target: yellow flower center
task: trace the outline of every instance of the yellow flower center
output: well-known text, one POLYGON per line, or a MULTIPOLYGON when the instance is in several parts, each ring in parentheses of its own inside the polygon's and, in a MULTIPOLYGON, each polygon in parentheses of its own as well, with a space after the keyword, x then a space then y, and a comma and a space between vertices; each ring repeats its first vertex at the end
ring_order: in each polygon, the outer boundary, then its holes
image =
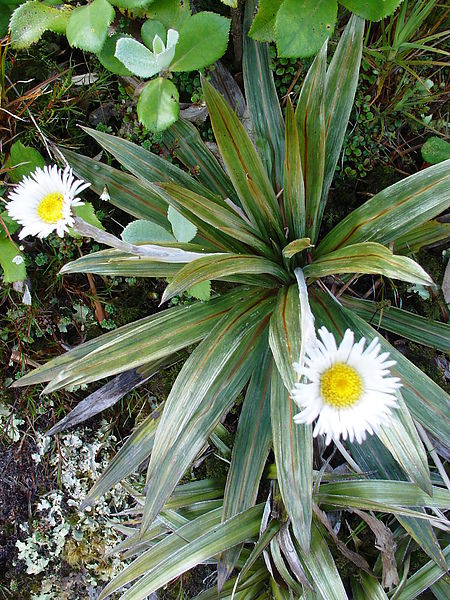
POLYGON ((64 196, 59 192, 53 192, 48 194, 42 199, 37 208, 37 212, 42 221, 53 225, 63 218, 63 208, 64 196))
POLYGON ((320 382, 320 390, 324 402, 337 409, 342 409, 349 408, 355 405, 361 397, 363 389, 363 382, 361 377, 355 369, 344 363, 336 363, 322 374, 320 382))

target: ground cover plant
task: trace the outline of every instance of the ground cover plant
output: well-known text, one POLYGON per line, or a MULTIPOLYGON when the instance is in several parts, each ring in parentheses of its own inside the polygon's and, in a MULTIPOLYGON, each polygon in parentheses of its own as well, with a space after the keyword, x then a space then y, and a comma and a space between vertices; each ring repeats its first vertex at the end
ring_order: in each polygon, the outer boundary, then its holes
MULTIPOLYGON (((177 121, 165 141, 188 171, 135 144, 100 131, 86 130, 124 168, 120 169, 62 148, 61 155, 98 195, 137 218, 121 240, 71 211, 76 196, 54 172, 36 171, 35 179, 63 196, 36 199, 34 212, 27 180, 10 195, 8 213, 24 226, 67 226, 112 248, 91 253, 63 266, 63 274, 86 273, 107 276, 161 278, 168 280, 161 304, 212 280, 212 300, 176 305, 87 342, 24 376, 15 385, 47 383, 46 392, 90 384, 112 375, 114 379, 85 399, 52 433, 99 411, 99 399, 114 400, 114 386, 123 392, 171 364, 183 365, 165 402, 141 423, 108 466, 83 503, 88 507, 147 460, 148 466, 145 487, 127 488, 137 505, 119 529, 127 536, 118 550, 135 560, 106 587, 100 598, 122 589, 122 598, 144 598, 200 563, 217 564, 218 582, 197 597, 220 597, 416 598, 428 587, 436 597, 446 597, 447 522, 443 513, 448 506, 448 479, 439 456, 446 456, 448 399, 444 391, 383 338, 374 326, 448 353, 447 325, 358 297, 355 288, 365 291, 398 280, 433 290, 433 280, 415 259, 419 249, 448 235, 437 216, 449 208, 449 160, 435 164, 381 191, 327 228, 327 201, 356 91, 363 43, 364 21, 352 16, 328 64, 326 43, 310 66, 294 108, 288 98, 282 112, 269 69, 269 48, 244 37, 244 80, 254 142, 222 96, 204 79, 203 91, 220 157, 219 163, 189 122, 177 121), (186 483, 186 472, 210 442, 229 464, 225 479, 209 477, 186 483), (233 445, 226 437, 221 422, 237 401, 241 406, 233 445), (426 558, 412 577, 403 562, 412 543, 421 548, 426 558), (379 552, 375 555, 356 543, 363 527, 374 535, 379 552), (189 222, 192 233, 182 240, 167 217, 169 209, 181 216, 182 232, 189 222), (347 522, 351 540, 338 534, 347 522)), ((254 5, 248 2, 245 28, 251 27, 254 5)))

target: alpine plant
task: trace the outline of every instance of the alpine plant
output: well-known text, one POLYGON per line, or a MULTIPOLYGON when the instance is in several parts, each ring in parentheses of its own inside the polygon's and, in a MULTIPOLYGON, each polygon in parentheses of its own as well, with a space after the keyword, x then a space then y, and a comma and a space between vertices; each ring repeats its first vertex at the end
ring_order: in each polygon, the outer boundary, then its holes
MULTIPOLYGON (((347 598, 350 588, 355 597, 384 597, 382 586, 393 588, 399 583, 394 553, 379 568, 341 542, 328 517, 329 511, 355 510, 377 535, 388 532, 394 545, 409 535, 430 558, 428 586, 445 574, 445 557, 437 536, 448 526, 441 509, 449 507, 448 481, 437 451, 448 443, 448 398, 442 389, 388 343, 378 328, 448 352, 448 327, 396 308, 380 312, 376 301, 359 299, 357 290, 368 290, 375 280, 391 279, 424 286, 434 285, 431 278, 409 254, 443 235, 434 218, 449 207, 450 160, 425 169, 372 196, 323 236, 323 217, 356 90, 361 57, 364 22, 353 15, 328 65, 326 42, 308 72, 295 107, 288 98, 283 116, 269 68, 268 47, 244 37, 244 75, 247 101, 252 123, 250 135, 224 97, 204 80, 203 92, 221 159, 217 161, 190 123, 180 120, 164 135, 163 142, 178 158, 184 169, 126 140, 87 128, 87 132, 125 169, 118 169, 67 150, 62 152, 76 174, 117 207, 170 233, 167 211, 170 206, 194 225, 198 233, 190 243, 160 242, 148 234, 130 244, 78 221, 78 229, 111 247, 68 263, 61 272, 169 279, 161 304, 204 281, 212 281, 215 294, 209 301, 174 306, 86 342, 22 377, 14 386, 46 383, 46 393, 111 377, 120 391, 110 400, 111 383, 90 395, 53 432, 98 412, 98 398, 105 405, 166 366, 185 361, 164 404, 137 427, 83 503, 87 506, 145 462, 149 463, 144 495, 134 492, 138 507, 125 532, 128 536, 118 549, 138 557, 101 592, 100 599, 125 586, 122 599, 142 600, 200 562, 218 563, 218 585, 224 597, 275 597, 347 598), (213 442, 230 463, 226 481, 206 480, 179 485, 192 463, 213 442), (227 453, 220 441, 221 423, 241 393, 244 397, 233 448, 227 453), (353 575, 344 585, 329 548, 352 563, 353 575), (398 519, 393 533, 367 511, 380 511, 398 519), (426 446, 435 462, 431 479, 426 446)), ((23 223, 29 234, 42 235, 55 228, 59 234, 71 223, 70 205, 84 184, 51 168, 24 182, 11 197, 11 215, 22 197, 23 223)), ((246 2, 246 27, 251 21, 254 2, 246 2)), ((201 593, 200 598, 217 598, 217 589, 201 593)))

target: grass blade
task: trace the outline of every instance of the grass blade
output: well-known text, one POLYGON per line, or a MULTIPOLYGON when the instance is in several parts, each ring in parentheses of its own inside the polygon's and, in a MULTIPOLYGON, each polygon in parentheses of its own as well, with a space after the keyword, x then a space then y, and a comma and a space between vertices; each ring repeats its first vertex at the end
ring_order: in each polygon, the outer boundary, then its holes
MULTIPOLYGON (((212 204, 208 199, 186 189, 174 184, 161 184, 161 186, 174 201, 172 205, 178 210, 185 208, 194 214, 226 235, 252 247, 260 253, 271 256, 273 254, 271 250, 264 241, 259 238, 253 228, 234 212, 230 208, 212 204)), ((246 249, 242 244, 237 244, 237 250, 245 253, 246 249)))
POLYGON ((145 552, 123 570, 105 587, 100 595, 99 600, 106 597, 135 579, 158 567, 162 563, 181 550, 191 542, 213 530, 220 524, 221 510, 217 509, 197 518, 176 529, 173 533, 165 538, 145 552))
POLYGON ((385 446, 391 453, 414 483, 415 483, 424 491, 430 495, 432 494, 432 487, 428 465, 427 456, 421 440, 418 434, 410 414, 402 398, 401 392, 397 392, 397 396, 398 408, 393 409, 391 420, 389 426, 381 426, 377 432, 379 438, 385 446))
POLYGON ((443 222, 436 220, 431 220, 426 223, 420 225, 410 230, 405 234, 396 238, 394 246, 394 251, 398 254, 413 254, 418 252, 421 248, 448 240, 450 236, 450 223, 443 222))
POLYGON ((109 463, 107 467, 91 489, 80 507, 81 510, 96 503, 105 493, 136 470, 143 461, 149 457, 153 447, 154 436, 158 425, 161 412, 161 407, 157 407, 135 430, 109 463))
POLYGON ((281 288, 278 294, 277 304, 270 319, 269 340, 270 347, 278 369, 287 390, 292 390, 297 379, 297 375, 294 369, 294 363, 299 361, 301 345, 300 300, 299 301, 298 288, 295 284, 290 286, 281 288))
POLYGON ((353 481, 334 482, 322 484, 318 492, 314 494, 314 498, 321 504, 340 506, 348 505, 363 508, 383 504, 387 507, 430 507, 446 509, 450 503, 450 492, 446 489, 433 486, 433 495, 431 496, 423 491, 414 483, 402 481, 382 480, 357 480, 353 481))
MULTIPOLYGON (((377 437, 372 436, 365 441, 364 446, 354 443, 346 443, 358 465, 373 479, 398 480, 402 481, 406 480, 406 476, 404 472, 386 448, 377 437)), ((397 514, 396 517, 401 525, 424 551, 439 565, 445 565, 445 560, 433 529, 429 521, 412 517, 401 516, 397 514)), ((418 511, 423 513, 424 509, 418 511)))

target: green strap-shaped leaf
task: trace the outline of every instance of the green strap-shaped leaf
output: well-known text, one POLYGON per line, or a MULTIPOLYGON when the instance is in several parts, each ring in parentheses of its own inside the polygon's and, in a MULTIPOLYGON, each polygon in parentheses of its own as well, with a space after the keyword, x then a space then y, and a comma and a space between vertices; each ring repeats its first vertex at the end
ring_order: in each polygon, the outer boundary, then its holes
POLYGON ((193 511, 193 503, 204 503, 209 500, 223 497, 224 489, 224 481, 221 479, 202 479, 192 481, 177 486, 170 497, 165 504, 165 508, 175 510, 187 507, 193 511))
POLYGON ((203 185, 177 166, 140 146, 122 138, 88 128, 82 128, 91 136, 107 151, 111 153, 124 167, 144 182, 153 183, 159 182, 176 183, 188 189, 217 201, 217 198, 203 185))
POLYGON ((229 198, 236 202, 238 200, 232 184, 228 176, 224 171, 212 153, 202 140, 198 131, 191 123, 183 119, 179 119, 177 122, 164 132, 162 141, 167 150, 175 155, 204 186, 209 189, 222 198, 229 198))
POLYGON ((405 234, 438 215, 449 207, 450 191, 450 160, 444 162, 421 171, 387 188, 373 197, 351 213, 327 234, 317 248, 316 257, 322 256, 345 245, 355 244, 360 242, 371 241, 386 244, 405 234))
POLYGON ((432 494, 432 487, 428 465, 427 455, 410 414, 404 402, 400 392, 397 395, 398 408, 393 409, 390 422, 388 426, 382 425, 377 432, 378 437, 391 453, 411 479, 415 483, 428 494, 432 494))
MULTIPOLYGON (((377 479, 406 481, 406 476, 404 472, 386 448, 377 437, 372 436, 365 440, 363 447, 356 442, 352 443, 347 441, 346 444, 349 448, 353 457, 362 470, 367 473, 370 478, 377 479)), ((427 520, 404 516, 396 515, 397 519, 401 525, 425 552, 435 561, 442 566, 445 562, 442 552, 431 524, 427 520)), ((419 511, 424 513, 424 508, 419 511)))
POLYGON ((109 202, 134 217, 151 221, 162 227, 167 231, 171 231, 170 225, 167 219, 167 203, 157 188, 153 193, 147 188, 134 176, 88 157, 64 149, 60 151, 79 177, 91 183, 91 187, 99 196, 106 189, 110 197, 109 202))
POLYGON ((366 507, 384 504, 392 508, 406 506, 413 507, 417 506, 426 507, 444 508, 450 502, 450 492, 445 488, 433 487, 433 495, 431 496, 421 490, 416 484, 402 481, 368 480, 355 480, 322 484, 318 492, 314 493, 314 499, 322 504, 343 506, 348 501, 348 506, 363 507, 362 502, 366 507))
POLYGON ((106 40, 109 26, 115 18, 115 10, 107 0, 94 0, 89 5, 76 7, 71 13, 67 24, 66 33, 69 43, 72 47, 76 47, 89 52, 99 53, 106 40))
POLYGON ((389 600, 389 598, 376 578, 362 571, 359 571, 357 577, 352 577, 351 582, 351 587, 353 596, 353 600, 389 600))
POLYGON ((233 244, 236 251, 240 251, 245 253, 246 244, 262 254, 273 256, 271 248, 262 240, 257 235, 253 228, 249 225, 237 214, 230 208, 226 208, 217 204, 213 204, 210 200, 176 184, 159 184, 167 193, 168 199, 175 208, 184 208, 198 217, 224 234, 243 243, 237 243, 230 239, 230 244, 233 244))
POLYGON ((86 379, 91 381, 144 364, 164 355, 168 355, 183 347, 199 341, 209 332, 213 324, 222 317, 237 301, 250 295, 248 290, 239 289, 215 299, 206 304, 200 302, 190 306, 172 308, 150 316, 107 333, 93 340, 86 342, 64 354, 51 360, 15 382, 16 386, 35 384, 45 381, 54 380, 54 385, 60 387, 59 382, 64 381, 63 385, 67 385, 66 379, 86 379))
MULTIPOLYGON (((126 140, 97 131, 86 129, 87 133, 93 136, 106 150, 114 155, 118 161, 135 175, 140 181, 152 200, 156 196, 165 206, 165 217, 167 213, 167 206, 170 202, 169 196, 155 183, 175 183, 209 199, 213 203, 226 207, 225 202, 179 168, 158 156, 126 140)), ((199 232, 195 240, 201 243, 206 242, 206 246, 218 250, 228 250, 229 237, 221 235, 217 230, 212 230, 200 219, 188 211, 179 207, 179 212, 196 226, 199 232)))
MULTIPOLYGON (((251 378, 241 412, 225 489, 222 520, 224 521, 254 505, 256 501, 260 479, 263 471, 272 440, 270 414, 270 387, 273 359, 268 347, 251 378)), ((229 550, 219 559, 218 570, 218 584, 221 589, 233 570, 240 552, 241 547, 236 547, 229 550)))
MULTIPOLYGON (((438 581, 449 572, 444 570, 431 561, 423 566, 410 577, 406 581, 402 588, 396 596, 396 600, 414 600, 420 597, 421 593, 426 590, 433 584, 438 581)), ((450 559, 450 544, 444 550, 445 557, 448 563, 450 559)))
POLYGON ((228 172, 244 209, 252 223, 259 233, 270 233, 270 226, 265 215, 271 214, 274 220, 281 226, 281 215, 275 194, 260 158, 239 119, 226 102, 221 94, 216 91, 207 81, 203 80, 203 90, 216 140, 228 172), (264 208, 263 213, 255 199, 248 182, 249 176, 263 196, 264 208))
MULTIPOLYGON (((263 163, 276 191, 281 190, 283 181, 284 127, 283 118, 270 66, 269 48, 267 44, 261 44, 252 40, 247 34, 251 25, 256 5, 256 0, 247 0, 245 7, 243 33, 243 67, 244 83, 247 103, 253 126, 253 132, 263 163)), ((269 0, 269 4, 277 4, 273 0, 269 0)), ((263 3, 259 2, 259 11, 263 3)))
MULTIPOLYGON (((244 600, 244 598, 259 598, 262 600, 265 596, 260 597, 257 593, 266 587, 267 579, 267 570, 265 566, 260 566, 260 561, 258 561, 259 568, 238 582, 237 586, 235 587, 237 577, 233 577, 227 582, 222 590, 221 600, 230 600, 234 590, 234 600, 244 600)), ((199 593, 191 600, 217 600, 218 594, 217 585, 199 593)))
POLYGON ((299 360, 301 349, 301 312, 299 298, 299 294, 297 285, 290 285, 292 286, 282 288, 278 294, 277 303, 272 315, 270 322, 269 335, 269 342, 277 367, 278 371, 281 376, 287 390, 291 391, 297 379, 293 364, 299 360))
POLYGON ((83 501, 82 508, 95 504, 101 496, 102 496, 119 482, 127 477, 137 469, 142 462, 148 458, 153 447, 154 436, 158 425, 162 407, 159 407, 140 424, 126 441, 110 462, 105 470, 90 490, 88 495, 83 501))
POLYGON ((142 554, 115 577, 102 591, 100 598, 105 598, 132 581, 156 568, 173 554, 186 546, 191 542, 195 541, 198 537, 212 531, 220 524, 221 514, 221 509, 216 509, 198 517, 176 529, 172 534, 164 538, 158 543, 142 554))
POLYGON ((303 238, 305 234, 305 221, 306 217, 305 208, 305 187, 302 169, 300 144, 297 123, 292 105, 290 99, 288 99, 286 110, 285 145, 285 158, 283 168, 283 203, 285 223, 288 228, 289 238, 293 240, 303 238))
POLYGON ((272 376, 271 397, 271 411, 273 446, 277 468, 277 476, 283 502, 290 518, 295 537, 307 553, 310 544, 312 509, 312 431, 311 425, 296 425, 292 419, 297 410, 295 404, 291 399, 278 369, 274 369, 272 376))
MULTIPOLYGON (((123 594, 122 600, 144 600, 150 594, 163 586, 176 577, 217 554, 217 553, 255 536, 259 529, 263 505, 258 505, 234 517, 201 535, 170 555, 164 560, 160 562, 132 587, 123 594)), ((99 600, 104 599, 105 595, 100 595, 99 600)))
POLYGON ((432 347, 445 353, 450 353, 450 326, 445 323, 438 322, 390 305, 386 306, 381 303, 351 297, 347 295, 342 295, 341 300, 343 305, 376 328, 380 327, 423 345, 432 347))
POLYGON ((276 568, 276 570, 282 578, 290 591, 300 598, 302 593, 302 587, 298 581, 293 576, 289 570, 282 555, 280 544, 279 535, 270 541, 270 556, 276 568))
POLYGON ((398 254, 413 254, 418 252, 421 248, 444 241, 449 239, 450 235, 450 223, 443 222, 436 220, 431 220, 426 223, 421 224, 407 232, 405 235, 397 237, 394 246, 394 251, 398 254))
POLYGON ((282 252, 283 256, 287 258, 291 258, 297 254, 301 252, 307 248, 311 247, 311 242, 310 238, 303 238, 294 240, 283 248, 282 252))
POLYGON ((325 136, 326 140, 324 176, 322 193, 317 221, 321 222, 329 191, 341 150, 348 122, 353 104, 357 85, 361 59, 364 28, 364 21, 356 16, 352 16, 342 35, 326 73, 325 90, 325 136))
POLYGON ((157 433, 148 471, 148 482, 146 502, 143 518, 144 531, 154 520, 174 488, 221 418, 229 409, 257 365, 262 347, 267 343, 267 325, 274 301, 270 292, 264 291, 247 296, 243 295, 241 301, 235 299, 235 305, 228 314, 210 330, 210 334, 194 351, 184 365, 168 397, 157 433))
POLYGON ((310 68, 304 81, 295 114, 298 127, 301 163, 304 181, 306 225, 304 233, 297 237, 303 237, 305 233, 314 244, 318 234, 320 226, 319 218, 325 162, 325 107, 324 100, 326 69, 327 43, 325 42, 310 68))
POLYGON ((165 302, 174 296, 180 294, 187 289, 203 281, 220 279, 229 275, 248 274, 266 274, 271 275, 280 280, 286 282, 288 276, 286 272, 277 264, 263 257, 228 253, 211 255, 195 260, 190 263, 185 265, 174 277, 165 290, 161 301, 165 302))
POLYGON ((409 257, 393 255, 388 248, 380 244, 372 242, 367 242, 350 245, 321 256, 303 269, 306 277, 323 277, 329 275, 343 273, 355 273, 380 274, 392 278, 424 285, 431 285, 432 281, 428 274, 423 270, 421 266, 409 257))
POLYGON ((311 306, 316 319, 316 326, 319 327, 323 325, 341 337, 348 327, 355 332, 356 338, 365 336, 369 341, 378 336, 383 351, 388 351, 396 362, 395 366, 391 368, 392 374, 403 379, 402 395, 411 414, 425 428, 446 444, 450 436, 450 427, 448 421, 450 405, 448 394, 392 346, 369 325, 352 311, 345 309, 329 296, 315 290, 310 295, 311 306))
POLYGON ((310 575, 313 583, 315 592, 320 598, 338 600, 348 600, 345 589, 328 546, 314 520, 311 529, 311 544, 309 552, 305 552, 300 549, 300 556, 302 561, 310 575))
POLYGON ((61 272, 62 274, 79 273, 92 273, 103 275, 129 277, 152 277, 161 279, 173 277, 182 267, 182 263, 164 263, 152 260, 147 257, 133 255, 113 249, 108 249, 86 255, 80 258, 66 264, 61 272))

